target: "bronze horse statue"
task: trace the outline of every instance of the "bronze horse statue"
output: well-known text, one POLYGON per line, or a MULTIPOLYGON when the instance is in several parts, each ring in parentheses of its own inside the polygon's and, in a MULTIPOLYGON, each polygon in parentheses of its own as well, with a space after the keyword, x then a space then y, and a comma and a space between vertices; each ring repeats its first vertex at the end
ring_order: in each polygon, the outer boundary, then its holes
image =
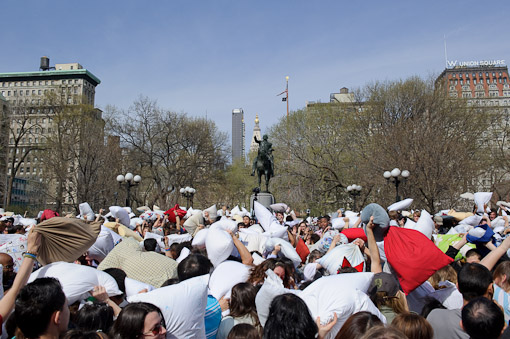
POLYGON ((268 153, 261 153, 257 159, 256 162, 256 170, 258 178, 258 186, 260 189, 261 183, 261 178, 263 174, 265 177, 265 181, 266 191, 264 192, 269 192, 268 188, 269 182, 274 173, 273 172, 271 162, 267 154, 268 153))

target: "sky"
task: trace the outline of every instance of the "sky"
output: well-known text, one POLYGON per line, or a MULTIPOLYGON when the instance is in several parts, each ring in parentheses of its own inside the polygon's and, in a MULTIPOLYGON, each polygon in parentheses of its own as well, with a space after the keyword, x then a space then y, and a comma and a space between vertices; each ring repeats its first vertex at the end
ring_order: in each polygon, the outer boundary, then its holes
POLYGON ((338 92, 341 87, 358 88, 374 81, 397 80, 417 75, 423 77, 439 74, 445 67, 444 37, 446 37, 448 59, 461 61, 505 59, 510 64, 510 36, 508 32, 509 1, 448 1, 341 1, 323 0, 319 1, 285 0, 278 1, 218 0, 89 1, 74 2, 59 0, 4 0, 0 5, 0 72, 18 72, 38 70, 41 55, 50 57, 50 64, 78 62, 102 81, 96 89, 96 105, 100 108, 110 105, 127 110, 140 95, 155 99, 162 108, 214 120, 221 131, 231 134, 231 109, 242 108, 245 114, 247 149, 251 138, 256 113, 263 133, 286 114, 286 104, 276 95, 285 90, 285 76, 289 76, 289 102, 291 110, 301 109, 310 101, 328 102, 330 93, 338 92))

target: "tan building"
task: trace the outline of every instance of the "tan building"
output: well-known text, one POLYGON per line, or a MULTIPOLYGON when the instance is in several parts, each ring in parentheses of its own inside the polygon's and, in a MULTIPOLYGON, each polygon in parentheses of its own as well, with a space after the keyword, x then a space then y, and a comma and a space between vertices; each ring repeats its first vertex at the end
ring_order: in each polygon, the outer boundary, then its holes
MULTIPOLYGON (((48 58, 42 57, 39 71, 25 72, 0 73, 0 94, 6 101, 9 107, 10 127, 7 140, 9 147, 7 176, 11 175, 11 165, 14 160, 14 165, 21 164, 15 177, 29 180, 42 181, 42 168, 39 163, 41 146, 44 142, 45 136, 53 132, 53 122, 51 110, 48 114, 47 101, 47 94, 54 93, 59 96, 60 101, 68 105, 83 104, 94 105, 96 86, 100 84, 100 80, 88 70, 83 68, 79 63, 56 64, 55 67, 50 67, 48 58)), ((96 109, 95 118, 101 119, 101 111, 96 109)), ((68 201, 73 199, 69 196, 68 201)))

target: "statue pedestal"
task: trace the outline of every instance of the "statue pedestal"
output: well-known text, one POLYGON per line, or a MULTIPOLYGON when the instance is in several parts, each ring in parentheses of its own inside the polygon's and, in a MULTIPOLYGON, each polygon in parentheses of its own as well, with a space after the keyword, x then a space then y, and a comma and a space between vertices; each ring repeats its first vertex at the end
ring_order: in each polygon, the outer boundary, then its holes
MULTIPOLYGON (((267 208, 270 209, 270 205, 275 203, 275 199, 273 195, 270 193, 266 192, 262 192, 257 194, 257 202, 261 204, 267 208)), ((256 194, 252 194, 250 198, 250 206, 252 210, 252 214, 253 212, 253 208, 254 204, 253 202, 256 194)))

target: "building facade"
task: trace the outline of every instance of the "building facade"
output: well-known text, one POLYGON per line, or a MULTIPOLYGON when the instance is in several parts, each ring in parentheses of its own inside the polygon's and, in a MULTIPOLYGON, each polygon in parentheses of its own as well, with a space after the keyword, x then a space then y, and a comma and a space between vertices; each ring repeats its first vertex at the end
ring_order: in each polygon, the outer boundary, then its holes
MULTIPOLYGON (((6 100, 9 113, 9 118, 7 176, 14 176, 13 183, 17 178, 32 181, 43 182, 43 169, 40 162, 46 138, 55 131, 53 118, 54 114, 51 107, 50 98, 57 98, 58 102, 69 107, 77 105, 85 105, 93 107, 95 100, 95 87, 100 84, 100 80, 88 70, 83 68, 79 63, 56 64, 55 67, 49 67, 49 59, 44 56, 41 60, 41 67, 40 71, 0 73, 0 93, 6 100), (18 167, 17 171, 12 174, 12 167, 18 167)), ((96 109, 92 115, 94 119, 101 120, 101 111, 96 109)), ((71 202, 74 197, 66 196, 67 202, 71 202)))
POLYGON ((245 132, 244 113, 242 108, 237 109, 233 109, 232 112, 232 162, 240 158, 244 159, 245 155, 245 132))
POLYGON ((260 141, 262 139, 261 134, 261 132, 259 124, 259 120, 258 115, 256 115, 254 128, 253 130, 253 134, 251 139, 250 148, 250 153, 257 152, 259 147, 258 143, 256 143, 254 139, 256 138, 260 141))

